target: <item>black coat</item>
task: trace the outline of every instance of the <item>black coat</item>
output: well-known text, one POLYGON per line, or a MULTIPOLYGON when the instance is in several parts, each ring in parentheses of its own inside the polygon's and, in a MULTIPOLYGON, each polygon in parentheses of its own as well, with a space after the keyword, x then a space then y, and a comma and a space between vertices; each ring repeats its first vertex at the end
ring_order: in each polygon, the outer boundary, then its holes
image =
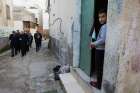
POLYGON ((36 43, 41 43, 42 39, 42 37, 41 33, 36 33, 35 32, 34 37, 36 43))
POLYGON ((15 34, 11 34, 9 37, 10 43, 10 47, 15 47, 16 45, 16 35, 15 34))
POLYGON ((22 48, 26 48, 26 47, 28 44, 28 35, 26 34, 21 34, 20 37, 20 47, 22 48))

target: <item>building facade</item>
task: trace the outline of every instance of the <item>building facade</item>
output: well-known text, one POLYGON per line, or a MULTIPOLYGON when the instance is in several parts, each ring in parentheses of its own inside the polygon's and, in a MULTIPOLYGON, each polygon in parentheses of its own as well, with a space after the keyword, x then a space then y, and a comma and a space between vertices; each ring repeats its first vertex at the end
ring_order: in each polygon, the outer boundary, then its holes
POLYGON ((8 43, 8 37, 9 35, 12 31, 14 26, 13 17, 13 11, 12 13, 13 7, 13 1, 11 0, 0 0, 0 52, 3 48, 7 47, 8 43))
POLYGON ((35 17, 35 14, 30 12, 31 11, 29 11, 24 7, 14 7, 13 13, 14 15, 14 28, 15 30, 19 30, 24 31, 22 30, 27 31, 31 31, 32 33, 32 30, 36 29, 36 25, 37 25, 35 17))

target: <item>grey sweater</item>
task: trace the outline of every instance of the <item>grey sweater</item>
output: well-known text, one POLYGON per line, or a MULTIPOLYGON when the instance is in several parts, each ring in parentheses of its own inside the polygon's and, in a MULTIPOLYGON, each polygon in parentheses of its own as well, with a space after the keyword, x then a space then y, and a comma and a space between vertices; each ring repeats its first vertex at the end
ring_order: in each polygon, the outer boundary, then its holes
POLYGON ((105 23, 104 26, 103 24, 100 30, 96 41, 92 43, 96 46, 97 51, 98 50, 104 50, 105 48, 105 42, 106 38, 107 26, 105 23))

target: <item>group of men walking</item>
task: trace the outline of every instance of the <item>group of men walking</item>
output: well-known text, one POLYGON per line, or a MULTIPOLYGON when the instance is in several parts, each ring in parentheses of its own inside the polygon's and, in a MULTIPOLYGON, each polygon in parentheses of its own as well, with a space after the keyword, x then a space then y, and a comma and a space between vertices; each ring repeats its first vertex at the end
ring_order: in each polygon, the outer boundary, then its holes
MULTIPOLYGON (((12 34, 11 33, 9 37, 10 43, 11 53, 11 57, 13 57, 19 53, 21 53, 22 58, 24 56, 25 56, 32 46, 33 38, 32 34, 29 32, 21 31, 21 33, 18 29, 17 31, 13 31, 12 34)), ((38 30, 34 35, 34 37, 36 45, 36 51, 40 51, 39 50, 41 46, 42 36, 40 32, 39 34, 38 30)))

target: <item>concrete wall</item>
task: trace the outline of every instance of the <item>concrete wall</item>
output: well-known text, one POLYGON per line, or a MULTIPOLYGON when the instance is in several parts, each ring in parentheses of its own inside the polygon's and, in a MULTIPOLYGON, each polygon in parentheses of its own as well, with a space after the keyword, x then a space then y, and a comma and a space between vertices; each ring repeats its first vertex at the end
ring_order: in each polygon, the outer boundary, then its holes
POLYGON ((14 21, 14 29, 17 30, 23 31, 23 22, 21 21, 14 21))
POLYGON ((8 45, 8 41, 9 41, 7 37, 2 37, 4 38, 0 38, 0 50, 8 45))
POLYGON ((52 39, 51 44, 55 43, 54 44, 57 46, 50 45, 53 46, 53 50, 58 50, 56 54, 59 54, 57 55, 60 59, 60 60, 63 64, 68 63, 75 65, 73 66, 78 66, 79 58, 79 52, 80 34, 80 17, 81 5, 81 0, 51 0, 50 9, 50 35, 52 39), (74 64, 72 63, 73 61, 74 63, 74 64))
POLYGON ((138 0, 109 0, 108 13, 108 30, 107 37, 105 61, 104 72, 103 91, 101 92, 106 93, 140 93, 140 47, 140 1, 138 0))
POLYGON ((0 38, 9 36, 9 35, 13 29, 14 24, 13 19, 13 11, 12 13, 13 9, 13 2, 12 1, 14 0, 0 0, 0 38), (9 9, 6 8, 6 6, 9 6, 9 9), (7 15, 9 15, 9 18, 7 18, 7 15), (9 11, 6 11, 7 10, 9 11))

